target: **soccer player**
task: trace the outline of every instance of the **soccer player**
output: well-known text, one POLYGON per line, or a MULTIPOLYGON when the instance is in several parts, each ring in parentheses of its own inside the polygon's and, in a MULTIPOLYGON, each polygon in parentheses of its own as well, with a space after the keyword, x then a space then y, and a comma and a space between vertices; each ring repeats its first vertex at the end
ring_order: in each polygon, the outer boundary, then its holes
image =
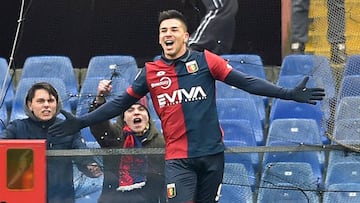
POLYGON ((160 12, 159 19, 159 43, 162 47, 163 51, 161 58, 152 62, 146 63, 144 68, 140 71, 132 85, 120 96, 104 104, 93 112, 77 118, 66 112, 62 113, 68 118, 62 123, 51 126, 51 133, 59 136, 69 134, 90 125, 107 120, 121 114, 133 104, 149 92, 155 109, 161 120, 163 132, 165 139, 165 174, 168 202, 172 203, 187 202, 185 203, 198 202, 209 203, 218 201, 219 197, 224 167, 224 145, 216 108, 215 81, 219 80, 248 92, 259 95, 314 104, 325 96, 324 89, 320 88, 306 88, 306 84, 309 78, 307 77, 294 88, 283 88, 275 85, 266 80, 247 75, 234 69, 221 57, 206 50, 202 52, 187 49, 187 42, 189 38, 186 21, 182 14, 174 9, 160 12))

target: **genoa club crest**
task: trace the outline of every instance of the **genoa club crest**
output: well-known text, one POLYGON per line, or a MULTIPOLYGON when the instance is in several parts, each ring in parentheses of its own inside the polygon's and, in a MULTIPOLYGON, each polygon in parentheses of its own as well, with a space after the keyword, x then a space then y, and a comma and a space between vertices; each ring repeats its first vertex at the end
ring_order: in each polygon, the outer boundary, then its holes
POLYGON ((193 61, 187 62, 186 64, 186 68, 188 73, 193 73, 197 72, 199 68, 198 69, 198 65, 196 61, 195 60, 193 61))

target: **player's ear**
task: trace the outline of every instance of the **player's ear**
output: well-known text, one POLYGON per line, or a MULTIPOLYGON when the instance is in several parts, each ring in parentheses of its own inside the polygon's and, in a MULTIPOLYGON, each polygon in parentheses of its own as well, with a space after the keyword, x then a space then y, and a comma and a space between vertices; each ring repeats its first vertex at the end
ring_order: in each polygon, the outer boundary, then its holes
POLYGON ((189 39, 189 35, 190 36, 188 32, 186 32, 184 36, 184 43, 187 44, 189 39))

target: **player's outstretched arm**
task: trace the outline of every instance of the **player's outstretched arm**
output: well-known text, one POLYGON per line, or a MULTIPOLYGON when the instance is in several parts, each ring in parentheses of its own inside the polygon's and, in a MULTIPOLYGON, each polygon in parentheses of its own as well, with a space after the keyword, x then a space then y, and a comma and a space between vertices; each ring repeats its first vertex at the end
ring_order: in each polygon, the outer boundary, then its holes
POLYGON ((316 104, 316 102, 322 100, 325 95, 325 90, 322 88, 307 88, 306 85, 309 79, 309 76, 304 77, 304 79, 294 88, 286 88, 277 86, 269 81, 264 79, 246 74, 236 70, 232 70, 225 79, 224 82, 228 84, 253 94, 270 97, 283 99, 288 100, 293 100, 299 102, 312 104, 316 104))
POLYGON ((124 92, 123 94, 118 96, 112 100, 104 104, 95 110, 89 113, 85 114, 80 117, 76 117, 72 115, 72 114, 62 110, 61 112, 66 118, 65 120, 55 124, 49 127, 49 135, 56 136, 63 136, 70 135, 77 132, 83 128, 94 124, 108 120, 122 114, 127 109, 139 99, 128 94, 128 93, 124 92))
POLYGON ((82 126, 82 125, 79 119, 78 119, 70 113, 62 109, 60 111, 65 117, 66 119, 63 121, 55 124, 49 127, 49 129, 48 134, 51 136, 65 136, 67 135, 74 134, 86 126, 82 126))

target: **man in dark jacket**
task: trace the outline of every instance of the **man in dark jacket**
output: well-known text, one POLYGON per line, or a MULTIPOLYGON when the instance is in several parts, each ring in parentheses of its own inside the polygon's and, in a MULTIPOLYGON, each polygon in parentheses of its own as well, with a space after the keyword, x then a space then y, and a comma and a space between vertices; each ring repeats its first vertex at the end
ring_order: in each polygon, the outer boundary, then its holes
MULTIPOLYGON (((154 203, 165 202, 164 155, 139 155, 123 155, 103 156, 104 168, 104 179, 102 193, 98 201, 100 203, 118 203, 122 202, 133 203, 154 203)), ((164 138, 162 134, 158 132, 147 108, 147 101, 145 96, 138 103, 134 104, 120 116, 118 118, 116 123, 109 121, 102 122, 98 124, 90 126, 90 130, 99 144, 103 148, 164 148, 165 144, 164 138)), ((91 107, 90 112, 106 102, 105 97, 111 92, 112 88, 111 81, 107 80, 100 80, 98 87, 98 94, 91 107)))
MULTIPOLYGON (((1 139, 46 139, 47 150, 64 149, 78 149, 87 148, 85 143, 79 132, 68 136, 57 137, 48 135, 48 127, 53 124, 61 121, 57 116, 62 106, 60 99, 56 90, 50 83, 41 82, 33 85, 29 90, 25 99, 25 112, 28 118, 15 120, 10 123, 0 136, 1 139)), ((68 157, 47 157, 47 203, 73 203, 75 198, 73 184, 73 160, 79 169, 90 177, 99 177, 102 173, 100 168, 93 159, 72 159, 68 157)))

